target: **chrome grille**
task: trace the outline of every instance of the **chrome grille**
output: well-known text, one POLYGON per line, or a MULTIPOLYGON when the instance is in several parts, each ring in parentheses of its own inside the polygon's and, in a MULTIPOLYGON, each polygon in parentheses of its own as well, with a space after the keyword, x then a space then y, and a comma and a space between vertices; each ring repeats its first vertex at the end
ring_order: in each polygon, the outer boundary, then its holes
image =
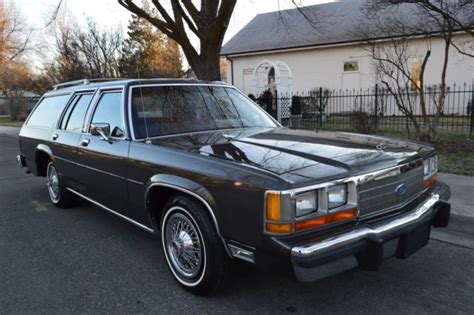
POLYGON ((372 215, 377 213, 399 208, 400 207, 417 197, 422 190, 423 186, 423 167, 418 166, 418 167, 408 170, 403 170, 397 174, 377 180, 373 180, 358 186, 359 196, 359 210, 361 216, 372 215), (406 186, 406 192, 403 194, 397 194, 396 189, 403 184, 406 186))

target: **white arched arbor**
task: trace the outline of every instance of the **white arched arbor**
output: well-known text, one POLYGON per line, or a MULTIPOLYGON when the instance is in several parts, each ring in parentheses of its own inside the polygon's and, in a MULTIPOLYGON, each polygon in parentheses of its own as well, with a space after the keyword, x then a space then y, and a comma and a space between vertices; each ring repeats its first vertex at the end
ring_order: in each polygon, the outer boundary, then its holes
MULTIPOLYGON (((292 92, 293 82, 293 78, 291 70, 287 64, 281 61, 273 61, 266 59, 259 63, 253 70, 252 83, 254 95, 257 96, 265 90, 270 89, 277 101, 279 95, 290 95, 292 92)), ((281 104, 277 104, 280 102, 275 102, 277 120, 281 122, 282 112, 281 104)))
POLYGON ((270 88, 274 88, 279 94, 292 92, 293 79, 291 70, 287 64, 281 61, 272 61, 267 59, 260 62, 254 69, 252 77, 252 81, 253 91, 256 96, 266 89, 270 88), (274 80, 273 83, 269 81, 274 80))

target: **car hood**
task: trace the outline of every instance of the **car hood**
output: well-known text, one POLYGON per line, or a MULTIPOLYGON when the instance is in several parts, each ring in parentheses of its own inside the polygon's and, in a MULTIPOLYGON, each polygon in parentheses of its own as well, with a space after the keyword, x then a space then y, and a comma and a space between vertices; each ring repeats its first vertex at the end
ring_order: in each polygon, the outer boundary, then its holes
POLYGON ((256 128, 212 131, 158 138, 151 140, 153 144, 162 145, 217 158, 240 164, 247 167, 256 168, 278 175, 291 183, 302 183, 334 179, 395 166, 428 154, 434 149, 425 144, 383 137, 337 132, 320 132, 279 128, 266 129, 256 128))

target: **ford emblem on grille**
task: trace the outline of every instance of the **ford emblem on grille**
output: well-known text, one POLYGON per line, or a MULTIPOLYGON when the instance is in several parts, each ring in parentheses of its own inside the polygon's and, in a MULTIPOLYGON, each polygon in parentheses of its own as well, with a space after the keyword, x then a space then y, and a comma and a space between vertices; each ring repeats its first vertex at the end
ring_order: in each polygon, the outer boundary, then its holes
POLYGON ((395 190, 395 192, 399 195, 403 195, 407 192, 407 188, 405 184, 402 184, 398 186, 395 190))

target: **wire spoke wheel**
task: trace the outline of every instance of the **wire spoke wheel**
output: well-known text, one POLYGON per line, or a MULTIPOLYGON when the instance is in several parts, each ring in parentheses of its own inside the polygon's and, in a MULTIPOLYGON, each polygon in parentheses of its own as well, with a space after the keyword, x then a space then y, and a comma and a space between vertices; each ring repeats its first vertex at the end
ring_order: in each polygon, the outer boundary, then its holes
POLYGON ((47 170, 47 186, 49 194, 52 200, 56 202, 59 200, 59 178, 56 169, 53 164, 49 164, 47 170))
POLYGON ((180 276, 186 279, 192 279, 199 275, 202 268, 204 258, 203 255, 203 249, 201 237, 197 227, 187 216, 180 212, 174 212, 169 218, 166 223, 164 234, 167 253, 174 270, 179 273, 180 276))

